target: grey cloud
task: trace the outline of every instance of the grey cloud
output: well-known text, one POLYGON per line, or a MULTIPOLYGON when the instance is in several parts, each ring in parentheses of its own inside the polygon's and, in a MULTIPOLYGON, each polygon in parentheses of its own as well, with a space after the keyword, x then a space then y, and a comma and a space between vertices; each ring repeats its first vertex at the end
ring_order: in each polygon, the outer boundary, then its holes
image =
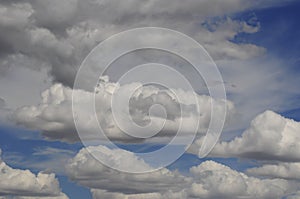
POLYGON ((166 1, 133 1, 125 2, 104 0, 100 1, 95 0, 83 1, 71 0, 53 1, 47 0, 43 1, 33 0, 28 1, 19 1, 11 2, 5 1, 0 4, 0 30, 1 56, 6 56, 19 53, 47 62, 51 67, 50 73, 54 80, 72 86, 76 71, 82 60, 95 45, 104 39, 113 34, 130 28, 148 26, 160 26, 178 30, 188 34, 194 37, 201 42, 216 59, 225 58, 243 59, 258 55, 263 53, 263 49, 254 45, 248 44, 235 44, 230 41, 231 37, 241 32, 255 32, 258 27, 251 27, 242 22, 229 22, 237 25, 221 25, 213 32, 208 31, 205 27, 197 25, 205 21, 209 17, 218 16, 241 11, 253 7, 262 6, 252 1, 237 0, 223 1, 203 1, 189 0, 188 2, 174 1, 170 2, 166 1), (230 32, 230 37, 226 34, 230 32), (224 30, 225 26, 229 28, 224 30), (232 50, 227 51, 228 48, 232 50))
POLYGON ((0 109, 5 107, 6 105, 6 103, 4 99, 2 98, 0 98, 0 109))

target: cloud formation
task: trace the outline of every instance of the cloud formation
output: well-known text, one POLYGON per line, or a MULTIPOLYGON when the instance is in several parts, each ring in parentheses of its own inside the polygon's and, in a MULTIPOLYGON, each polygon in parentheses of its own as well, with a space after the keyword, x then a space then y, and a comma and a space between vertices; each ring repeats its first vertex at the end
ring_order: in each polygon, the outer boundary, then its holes
POLYGON ((268 164, 262 165, 261 167, 251 168, 247 170, 247 173, 258 176, 264 176, 274 178, 293 179, 299 180, 300 178, 299 169, 300 171, 300 163, 298 162, 288 162, 288 163, 268 164))
MULTIPOLYGON (((130 89, 138 87, 128 104, 121 105, 129 108, 130 116, 128 123, 128 115, 124 115, 123 125, 129 125, 129 133, 132 133, 130 128, 131 122, 140 125, 147 125, 152 119, 152 125, 159 125, 165 120, 164 126, 160 132, 154 137, 172 137, 176 135, 180 126, 184 135, 193 135, 194 130, 203 135, 208 127, 211 115, 211 103, 213 100, 217 111, 223 111, 227 109, 227 116, 228 123, 234 114, 234 105, 229 101, 215 100, 208 96, 194 94, 196 93, 181 90, 175 91, 176 95, 170 90, 162 90, 156 87, 150 86, 144 86, 138 83, 126 84, 121 86, 117 83, 110 82, 106 79, 100 83, 96 90, 96 113, 98 118, 92 117, 94 113, 89 112, 86 107, 88 99, 95 97, 92 91, 74 90, 74 98, 80 106, 77 115, 77 124, 84 133, 81 137, 83 139, 89 139, 100 140, 104 138, 99 133, 97 118, 106 136, 113 141, 130 142, 140 142, 144 139, 139 139, 128 135, 123 132, 116 123, 112 113, 111 102, 113 95, 124 92, 126 93, 131 91, 130 89), (156 104, 161 105, 165 110, 167 118, 161 117, 165 115, 155 114, 150 117, 148 112, 151 106, 156 104), (197 112, 197 106, 196 102, 199 104, 201 112, 197 112)), ((60 84, 56 84, 42 93, 42 100, 40 104, 36 106, 29 106, 18 109, 15 113, 15 119, 18 123, 26 126, 32 129, 37 129, 41 130, 44 137, 51 140, 57 140, 71 142, 78 141, 78 136, 74 124, 72 113, 72 92, 73 90, 60 84)), ((145 131, 143 136, 147 136, 145 131)), ((137 131, 140 134, 144 132, 137 131)), ((214 114, 218 115, 218 112, 214 114)))
POLYGON ((91 189, 94 199, 98 199, 102 197, 123 199, 146 198, 157 198, 161 199, 174 198, 188 199, 195 198, 206 198, 210 199, 217 198, 240 198, 240 197, 265 199, 270 198, 278 198, 295 193, 300 184, 282 179, 263 179, 252 177, 240 172, 233 170, 227 166, 211 161, 204 162, 197 166, 190 168, 190 172, 188 176, 184 176, 176 171, 172 171, 164 169, 149 173, 140 174, 124 173, 108 168, 91 156, 88 150, 94 150, 102 152, 106 156, 107 160, 112 161, 125 167, 150 167, 129 152, 124 152, 120 149, 109 149, 103 146, 97 146, 84 149, 82 149, 72 160, 67 166, 70 178, 76 182, 91 189))
POLYGON ((14 198, 44 198, 49 199, 47 198, 62 199, 69 199, 65 194, 61 193, 58 180, 55 178, 55 174, 48 174, 40 172, 36 175, 28 170, 13 169, 7 165, 0 158, 0 197, 5 198, 10 198, 11 195, 14 198))
MULTIPOLYGON (((259 28, 259 24, 230 20, 232 19, 221 20, 217 23, 206 21, 210 17, 222 16, 256 7, 261 7, 271 5, 267 3, 256 3, 246 0, 214 1, 202 1, 190 0, 183 4, 179 1, 165 2, 156 1, 146 2, 142 2, 135 0, 128 2, 121 3, 118 1, 106 1, 90 0, 82 2, 75 0, 50 1, 46 0, 42 2, 33 0, 18 2, 2 1, 0 5, 0 13, 1 17, 0 24, 0 41, 1 45, 0 56, 5 57, 21 53, 21 54, 40 61, 46 63, 47 66, 53 79, 66 85, 71 86, 75 76, 76 70, 87 53, 98 43, 111 35, 131 28, 147 26, 156 26, 169 28, 184 32, 194 37, 204 45, 216 60, 225 58, 234 59, 245 59, 257 56, 263 53, 264 49, 253 44, 236 44, 232 40, 236 34, 243 33, 255 33, 259 28), (114 12, 110 12, 113 8, 114 12), (199 25, 203 22, 203 26, 199 25)), ((44 65, 35 67, 44 67, 44 65)))
MULTIPOLYGON (((226 142, 222 142, 216 145, 214 149, 211 153, 211 156, 218 157, 237 157, 254 159, 261 160, 270 160, 285 161, 289 162, 294 161, 299 161, 300 159, 299 153, 300 147, 300 137, 299 133, 300 127, 300 122, 295 121, 291 119, 286 118, 272 111, 266 111, 254 118, 249 127, 243 132, 241 136, 236 136, 233 140, 226 142)), ((201 145, 201 139, 195 144, 200 143, 201 145)), ((195 150, 194 153, 198 153, 195 150)), ((195 148, 197 149, 197 145, 195 148)))

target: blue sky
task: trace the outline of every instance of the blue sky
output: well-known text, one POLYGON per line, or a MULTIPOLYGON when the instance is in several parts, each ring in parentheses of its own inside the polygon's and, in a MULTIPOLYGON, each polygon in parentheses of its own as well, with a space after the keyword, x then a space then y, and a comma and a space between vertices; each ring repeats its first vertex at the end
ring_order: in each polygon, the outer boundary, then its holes
MULTIPOLYGON (((191 6, 174 7, 169 11, 155 7, 153 13, 140 6, 134 11, 124 9, 125 14, 118 16, 111 14, 112 10, 99 15, 91 6, 79 4, 74 12, 73 4, 66 0, 61 6, 66 6, 66 13, 62 12, 54 6, 43 12, 44 5, 38 4, 19 5, 24 7, 24 13, 17 11, 18 7, 7 1, 0 3, 0 16, 6 19, 5 23, 0 20, 0 27, 7 35, 0 34, 0 73, 0 98, 3 102, 0 106, 1 114, 0 139, 1 159, 12 168, 23 170, 27 169, 36 174, 42 171, 46 173, 56 173, 60 189, 71 199, 93 198, 90 189, 102 189, 115 194, 129 194, 121 184, 113 188, 115 181, 106 176, 112 187, 99 183, 95 188, 90 174, 82 173, 88 179, 84 182, 74 174, 81 174, 82 170, 74 171, 65 168, 73 157, 74 165, 80 165, 77 155, 82 155, 83 151, 79 152, 84 146, 80 142, 72 140, 76 133, 72 132, 74 125, 70 124, 72 113, 65 111, 70 104, 68 96, 61 102, 54 101, 69 93, 73 80, 75 68, 98 42, 117 32, 134 27, 149 26, 163 26, 181 31, 194 38, 205 47, 224 73, 228 98, 236 105, 238 116, 233 116, 233 122, 225 128, 221 137, 226 144, 218 146, 208 157, 201 159, 194 150, 184 154, 167 168, 171 172, 178 171, 181 175, 194 177, 189 169, 211 161, 227 166, 231 169, 250 175, 249 168, 258 168, 266 164, 278 165, 298 163, 297 154, 290 154, 292 161, 287 161, 283 156, 290 160, 289 154, 284 152, 290 148, 280 150, 283 154, 272 154, 257 147, 257 151, 247 151, 230 149, 230 143, 227 139, 234 138, 254 129, 262 130, 262 138, 271 131, 280 134, 284 131, 277 130, 277 123, 268 132, 263 125, 250 122, 258 115, 268 109, 277 112, 278 116, 268 115, 263 117, 267 126, 274 121, 286 121, 293 126, 294 131, 300 133, 299 124, 300 120, 299 85, 300 44, 299 1, 291 1, 287 3, 268 2, 256 5, 249 3, 235 7, 221 3, 219 9, 212 5, 212 13, 207 13, 199 7, 199 11, 191 6), (43 95, 48 97, 44 105, 50 108, 40 112, 41 92, 53 87, 43 95), (37 30, 42 30, 34 36, 18 36, 19 29, 30 30, 28 35, 37 30), (1 10, 6 7, 17 14, 10 15, 1 10), (244 22, 250 26, 249 31, 239 26, 244 22), (209 30, 213 32, 208 39, 204 38, 209 30), (253 48, 247 48, 242 44, 252 44, 253 48), (58 18, 49 16, 55 11, 58 18), (210 26, 216 26, 216 30, 210 30, 210 26), (27 15, 32 17, 21 20, 27 15), (247 75, 252 75, 248 82, 247 75), (272 74, 271 78, 263 77, 272 74), (163 19, 157 20, 156 15, 163 19), (97 34, 96 28, 102 34, 97 34), (13 80, 8 77, 18 77, 13 80), (218 21, 215 25, 212 20, 218 21), (31 43, 25 40, 36 41, 31 43), (293 122, 285 118, 293 119, 293 122), (20 96, 16 97, 17 92, 20 96)), ((118 137, 120 148, 131 152, 155 150, 160 149, 161 143, 141 143, 135 144, 118 137)), ((299 184, 300 178, 294 179, 274 175, 267 172, 270 178, 285 180, 287 184, 292 183, 299 184)), ((297 189, 286 188, 287 193, 297 194, 300 189, 300 184, 297 189)), ((115 5, 106 1, 102 4, 108 10, 115 5)), ((286 140, 295 140, 294 144, 286 143, 297 147, 297 135, 295 139, 287 136, 286 140)), ((266 144, 272 145, 273 138, 266 136, 266 144)), ((264 173, 253 173, 260 179, 265 177, 264 173)), ((182 188, 187 195, 192 191, 187 188, 182 188)), ((252 143, 245 138, 244 144, 252 143)), ((0 196, 3 195, 0 182, 0 196)), ((135 194, 145 193, 139 190, 135 194)), ((160 194, 166 193, 159 189, 160 194)), ((200 147, 195 143, 194 148, 200 147)), ((291 170, 290 173, 299 172, 291 170)), ((13 196, 18 194, 8 193, 13 196)), ((194 179, 195 183, 201 183, 194 179)))

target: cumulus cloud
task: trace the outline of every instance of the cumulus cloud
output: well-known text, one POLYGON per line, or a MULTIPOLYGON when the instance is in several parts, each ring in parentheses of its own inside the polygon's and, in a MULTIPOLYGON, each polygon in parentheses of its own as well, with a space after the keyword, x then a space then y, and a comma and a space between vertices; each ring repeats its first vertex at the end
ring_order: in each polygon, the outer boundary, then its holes
MULTIPOLYGON (((250 127, 243 132, 241 136, 236 137, 232 140, 227 142, 222 142, 216 145, 214 149, 211 153, 212 156, 229 157, 239 157, 263 160, 293 161, 299 161, 300 159, 299 153, 300 147, 300 136, 299 132, 300 128, 300 123, 291 119, 287 119, 276 113, 271 111, 265 111, 265 112, 257 116, 251 123, 250 127)), ((201 140, 198 140, 198 143, 201 144, 201 140)), ((195 150, 196 146, 195 148, 190 150, 195 150)), ((196 151, 193 152, 197 153, 196 151)))
POLYGON ((251 168, 247 170, 247 173, 258 176, 265 176, 273 178, 293 179, 295 179, 299 180, 300 178, 299 172, 300 168, 300 163, 296 162, 292 162, 294 163, 285 163, 271 164, 267 164, 260 167, 255 168, 251 168))
POLYGON ((82 1, 72 0, 53 1, 47 0, 41 2, 35 0, 31 1, 13 2, 5 1, 1 2, 0 7, 0 29, 1 27, 0 40, 1 46, 0 55, 5 57, 20 53, 45 62, 50 66, 50 72, 52 77, 57 81, 67 85, 72 86, 77 68, 83 59, 94 46, 101 41, 111 35, 130 28, 148 26, 156 26, 169 28, 178 30, 193 36, 206 47, 216 60, 225 58, 234 59, 245 59, 262 54, 264 49, 253 44, 238 44, 233 42, 232 38, 241 32, 250 33, 256 32, 260 28, 258 24, 248 24, 247 22, 228 20, 218 24, 218 28, 211 30, 205 26, 198 25, 204 23, 208 24, 207 18, 226 15, 252 8, 259 7, 272 4, 266 3, 256 3, 247 0, 213 1, 202 1, 190 0, 184 3, 180 1, 164 2, 157 1, 141 2, 136 0, 120 3, 119 1, 95 0, 82 1))
POLYGON ((151 170, 153 168, 132 153, 121 149, 110 149, 104 146, 96 146, 82 149, 70 162, 67 166, 67 170, 71 179, 82 185, 95 189, 100 189, 105 190, 108 192, 119 192, 121 189, 124 194, 138 194, 159 192, 173 188, 178 189, 188 182, 183 176, 175 172, 172 172, 166 169, 162 169, 156 172, 150 173, 133 174, 119 171, 112 169, 104 165, 94 158, 90 153, 100 155, 105 161, 109 161, 112 166, 121 166, 123 170, 129 169, 138 171, 151 170))
MULTIPOLYGON (((248 21, 242 21, 228 17, 233 13, 244 11, 250 9, 277 5, 287 1, 264 1, 254 2, 249 0, 211 1, 204 1, 190 0, 184 4, 180 1, 164 2, 156 1, 142 2, 135 0, 120 4, 119 0, 108 1, 88 0, 83 2, 75 0, 52 1, 48 0, 42 1, 31 0, 29 1, 1 1, 0 6, 0 45, 0 67, 1 75, 6 73, 13 65, 19 68, 25 67, 36 70, 42 68, 41 76, 51 75, 50 80, 61 83, 66 86, 72 86, 78 68, 82 61, 90 51, 94 47, 100 42, 115 33, 135 27, 156 26, 174 29, 183 32, 197 40, 205 47, 215 60, 236 60, 229 63, 238 73, 226 68, 224 73, 233 74, 225 80, 231 83, 232 78, 243 77, 232 82, 237 96, 233 97, 241 102, 252 103, 247 97, 250 84, 244 74, 251 79, 255 76, 256 81, 250 82, 259 82, 266 79, 264 73, 256 71, 261 69, 261 63, 254 63, 259 67, 253 70, 253 66, 245 66, 241 71, 236 68, 246 63, 234 62, 238 60, 252 60, 251 58, 264 54, 265 49, 257 45, 245 42, 236 44, 233 39, 241 33, 251 34, 260 30, 259 20, 254 16, 248 21), (254 72, 251 78, 249 69, 254 72), (263 74, 263 77, 258 78, 258 74, 263 74), (244 94, 242 99, 238 96, 244 94)), ((21 100, 8 90, 4 90, 10 98, 5 97, 8 101, 18 107, 28 105, 27 97, 35 103, 36 91, 41 89, 44 80, 28 74, 24 75, 20 72, 17 79, 27 78, 28 81, 17 82, 10 78, 0 81, 2 85, 14 85, 19 82, 18 89, 30 94, 25 94, 26 100, 21 100), (30 82, 30 86, 25 86, 24 82, 30 82)), ((275 98, 269 103, 270 96, 266 94, 264 106, 255 110, 253 102, 248 110, 262 111, 268 106, 275 103, 275 98)), ((258 100, 257 95, 261 96, 266 89, 259 89, 254 85, 255 91, 252 95, 258 100)), ((266 82, 262 84, 273 84, 277 82, 277 78, 266 82)), ((282 97, 276 101, 286 102, 286 96, 282 97)), ((197 89, 201 89, 198 82, 196 82, 197 89)), ((162 59, 155 58, 154 62, 162 59)), ((267 67, 274 71, 273 67, 267 67)), ((274 91, 278 95, 278 89, 274 91)), ((299 84, 296 80, 294 85, 299 84)), ((188 68, 183 64, 183 68, 188 68)), ((114 74, 110 74, 113 79, 114 74)))
MULTIPOLYGON (((171 90, 162 90, 156 87, 150 86, 144 86, 138 83, 126 84, 121 86, 117 83, 110 82, 106 79, 100 83, 96 90, 96 109, 97 117, 92 117, 93 113, 89 112, 86 104, 89 99, 95 97, 92 92, 80 90, 74 90, 74 98, 80 109, 77 113, 77 124, 84 133, 81 138, 84 139, 102 139, 98 129, 97 118, 106 136, 114 141, 139 142, 144 140, 125 134, 119 127, 119 122, 117 125, 112 114, 111 101, 113 95, 120 93, 129 92, 133 86, 139 85, 137 90, 131 98, 128 105, 122 103, 122 107, 129 107, 129 113, 133 121, 128 122, 128 120, 121 121, 126 125, 131 122, 140 125, 147 125, 152 119, 152 124, 159 126, 164 121, 166 122, 161 130, 155 137, 171 137, 177 134, 180 123, 183 135, 192 135, 195 131, 203 134, 206 130, 210 121, 211 113, 211 102, 214 102, 217 111, 223 111, 227 109, 228 122, 234 114, 234 105, 229 101, 215 100, 208 96, 202 95, 198 95, 192 92, 186 92, 180 89, 174 93, 181 96, 175 96, 171 90), (157 103, 165 108, 166 115, 156 114, 149 116, 149 108, 157 103), (197 106, 195 102, 199 104, 201 112, 198 112, 197 106), (166 118, 161 117, 166 116, 166 118)), ((15 113, 15 118, 18 123, 33 129, 39 129, 46 138, 53 140, 58 140, 71 142, 79 140, 74 124, 72 113, 72 92, 73 90, 60 84, 57 84, 42 93, 42 102, 37 106, 29 106, 18 109, 15 113)), ((130 123, 127 130, 131 131, 130 123)), ((145 131, 143 136, 147 136, 145 131)), ((137 133, 142 134, 139 130, 137 133)))
POLYGON ((162 199, 171 198, 184 198, 188 199, 195 198, 238 198, 242 197, 249 198, 281 198, 284 196, 295 192, 299 186, 297 183, 281 179, 262 179, 248 176, 245 174, 234 170, 224 165, 211 161, 204 162, 197 166, 191 168, 188 176, 184 176, 176 171, 172 171, 165 169, 143 174, 122 173, 107 167, 92 157, 88 150, 94 150, 102 151, 103 155, 106 155, 107 160, 112 161, 125 167, 151 167, 141 160, 136 157, 130 152, 125 152, 120 149, 109 149, 103 146, 95 146, 88 149, 82 149, 72 160, 67 166, 70 178, 82 185, 90 188, 94 198, 97 199, 102 197, 109 198, 125 199, 144 198, 158 198, 162 199))
POLYGON ((15 196, 0 196, 0 199, 69 199, 65 194, 61 193, 59 196, 49 197, 31 197, 15 196))
POLYGON ((191 168, 191 172, 195 177, 195 181, 192 185, 190 193, 193 197, 200 198, 239 198, 243 197, 248 198, 281 198, 285 195, 293 190, 297 189, 296 183, 290 182, 280 179, 261 179, 248 176, 243 173, 235 171, 228 167, 212 161, 208 161, 203 163, 196 167, 191 168))
POLYGON ((66 199, 68 198, 65 194, 61 193, 58 180, 55 178, 55 174, 48 174, 40 172, 36 175, 28 170, 13 169, 7 165, 0 158, 0 195, 4 197, 10 198, 10 196, 17 198, 49 198, 66 199))

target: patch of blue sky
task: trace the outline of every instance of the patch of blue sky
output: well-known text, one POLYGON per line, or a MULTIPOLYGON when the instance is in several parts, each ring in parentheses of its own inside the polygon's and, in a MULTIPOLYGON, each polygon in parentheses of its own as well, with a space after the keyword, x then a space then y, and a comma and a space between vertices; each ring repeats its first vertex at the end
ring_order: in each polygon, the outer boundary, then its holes
POLYGON ((240 13, 234 16, 235 19, 242 20, 251 21, 254 17, 260 24, 260 30, 256 33, 253 34, 241 33, 236 36, 233 41, 237 43, 252 43, 266 48, 269 54, 273 56, 281 59, 290 64, 289 66, 294 68, 296 70, 300 70, 300 68, 295 66, 300 64, 300 42, 299 38, 300 32, 300 20, 299 22, 300 14, 299 10, 300 8, 300 1, 295 1, 291 4, 287 4, 283 6, 257 10, 240 13))

